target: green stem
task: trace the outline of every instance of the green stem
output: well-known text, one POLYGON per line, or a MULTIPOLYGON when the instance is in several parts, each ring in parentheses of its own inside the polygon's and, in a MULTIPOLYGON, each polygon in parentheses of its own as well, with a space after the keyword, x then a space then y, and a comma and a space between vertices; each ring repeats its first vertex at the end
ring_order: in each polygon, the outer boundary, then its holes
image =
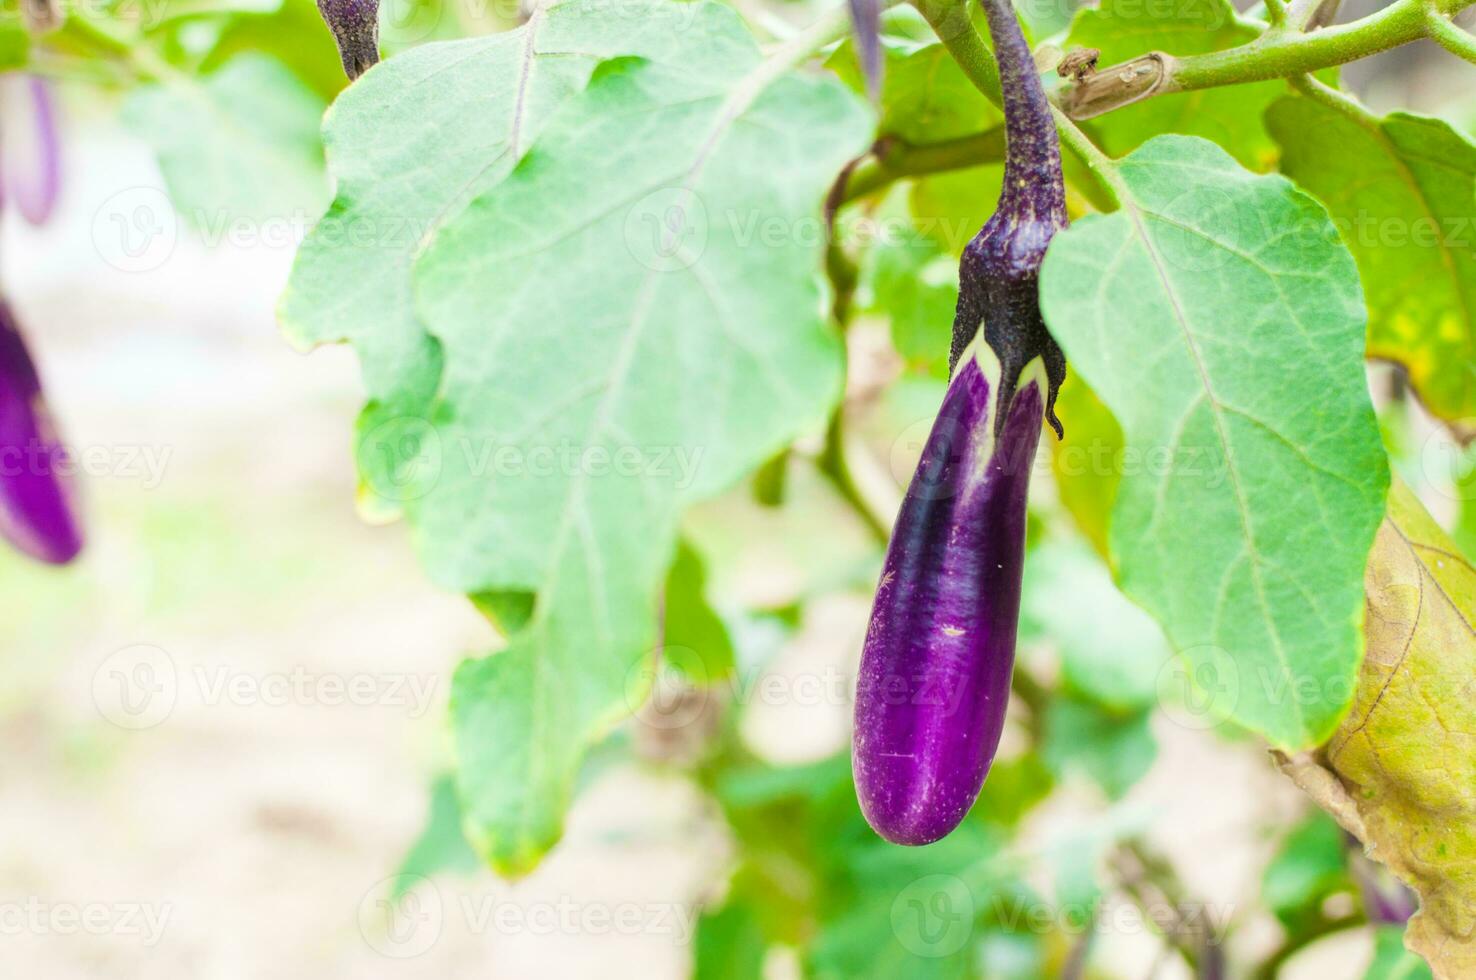
POLYGON ((1289 79, 1290 84, 1302 94, 1308 98, 1347 117, 1377 136, 1383 131, 1378 117, 1355 99, 1309 75, 1304 75, 1289 79))
POLYGON ((897 140, 889 140, 879 144, 871 158, 856 167, 846 184, 840 202, 846 203, 868 196, 900 179, 962 169, 1003 160, 1005 151, 1004 127, 998 127, 960 138, 925 144, 910 144, 897 140))
POLYGON ((126 36, 112 23, 93 18, 72 6, 61 30, 92 48, 97 49, 123 63, 141 80, 160 82, 188 82, 189 78, 170 65, 152 48, 137 38, 126 36))
POLYGON ((1306 34, 1273 31, 1245 45, 1218 52, 1172 59, 1166 76, 1154 94, 1193 90, 1305 74, 1360 59, 1430 35, 1431 21, 1426 9, 1445 15, 1468 6, 1474 0, 1438 0, 1427 9, 1419 0, 1398 0, 1393 5, 1359 20, 1306 34))
POLYGON ((1456 25, 1437 9, 1432 6, 1425 8, 1426 24, 1430 37, 1448 51, 1469 62, 1476 63, 1476 37, 1456 25))
POLYGON ((845 403, 844 398, 833 413, 826 433, 824 447, 817 461, 818 467, 843 499, 858 516, 876 541, 885 548, 890 538, 890 524, 875 511, 856 483, 849 464, 845 426, 845 403))
POLYGON ((1320 918, 1313 924, 1289 938, 1260 964, 1252 975, 1250 980, 1274 980, 1281 975, 1282 968, 1288 960, 1313 943, 1333 933, 1362 925, 1366 920, 1360 915, 1355 914, 1332 919, 1320 918))

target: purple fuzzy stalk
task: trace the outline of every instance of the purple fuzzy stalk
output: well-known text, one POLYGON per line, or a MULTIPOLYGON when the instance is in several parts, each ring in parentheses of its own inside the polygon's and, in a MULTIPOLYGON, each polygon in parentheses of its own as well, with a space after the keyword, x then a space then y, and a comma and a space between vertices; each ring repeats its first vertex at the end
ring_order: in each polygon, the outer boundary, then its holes
POLYGON ((934 842, 955 829, 975 801, 996 751, 1003 727, 1013 665, 1023 568, 1028 483, 1041 428, 1045 400, 1043 371, 1033 369, 1023 378, 998 437, 992 420, 998 374, 981 368, 980 359, 994 367, 987 349, 961 360, 906 496, 889 546, 863 652, 857 688, 853 765, 858 795, 867 820, 879 834, 897 844, 919 845, 934 842))
POLYGON ((955 361, 981 332, 1002 365, 1001 400, 1008 407, 1019 372, 1038 356, 1043 361, 1048 379, 1046 415, 1059 435, 1063 431, 1053 411, 1057 391, 1066 373, 1064 356, 1045 328, 1039 309, 1038 271, 1050 241, 1067 223, 1059 143, 1052 114, 1028 47, 1009 0, 984 0, 984 7, 999 66, 1005 116, 1007 145, 1002 192, 994 215, 966 247, 960 265, 960 294, 953 331, 952 357, 955 361))
POLYGON ((74 490, 71 478, 63 471, 67 457, 55 431, 42 396, 39 378, 10 308, 0 300, 0 534, 25 553, 41 561, 60 565, 71 561, 82 548, 82 534, 73 506, 74 490))
POLYGON ((378 0, 317 0, 319 11, 334 36, 347 77, 353 81, 379 61, 378 0))
MULTIPOLYGON (((54 99, 49 85, 43 78, 28 75, 25 80, 32 109, 30 115, 34 125, 34 158, 23 163, 11 152, 5 154, 3 180, 18 210, 29 223, 40 226, 45 223, 53 213, 60 193, 61 181, 60 147, 56 123, 54 99)), ((12 123, 0 136, 0 142, 15 131, 12 123)), ((23 146, 28 145, 26 141, 18 141, 23 146)))

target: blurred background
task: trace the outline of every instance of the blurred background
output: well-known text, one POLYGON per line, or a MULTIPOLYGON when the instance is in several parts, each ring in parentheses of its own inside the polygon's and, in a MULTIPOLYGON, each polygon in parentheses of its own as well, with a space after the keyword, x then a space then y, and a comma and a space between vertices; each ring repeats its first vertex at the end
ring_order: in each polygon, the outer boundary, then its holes
MULTIPOLYGON (((326 200, 327 185, 306 184, 301 209, 233 231, 180 222, 164 190, 158 155, 107 84, 59 83, 64 188, 56 216, 42 229, 5 216, 0 280, 26 331, 64 435, 80 459, 89 548, 75 566, 48 570, 0 550, 0 738, 0 972, 16 977, 282 978, 685 977, 693 971, 699 910, 720 906, 739 855, 731 818, 682 764, 694 737, 732 724, 735 749, 777 767, 816 765, 819 783, 849 742, 850 685, 879 561, 877 543, 800 450, 786 465, 786 506, 765 508, 748 485, 697 509, 685 532, 707 565, 707 593, 731 634, 742 681, 694 703, 679 690, 623 728, 591 764, 564 841, 528 879, 504 883, 478 867, 456 830, 446 713, 451 672, 464 655, 493 648, 498 637, 463 597, 438 593, 425 580, 403 526, 371 526, 356 515, 351 426, 363 400, 354 355, 345 347, 298 353, 279 337, 273 313, 298 241, 326 200)), ((1148 866, 1163 857, 1185 896, 1213 922, 1234 925, 1232 946, 1264 959, 1300 927, 1347 918, 1361 898, 1341 859, 1338 833, 1269 762, 1263 748, 1158 703, 1122 722, 1085 714, 1054 727, 1062 741, 1025 755, 1025 734, 1007 734, 1003 792, 1040 796, 999 854, 1029 887, 1055 891, 1074 861, 1108 873, 1095 897, 1094 970, 1103 977, 1190 976, 1152 924, 1131 915, 1163 882, 1148 866), (1125 857, 1102 857, 1107 837, 1138 841, 1125 857)), ((1116 663, 1150 662, 1146 681, 1124 666, 1127 687, 1159 692, 1160 644, 1085 547, 1053 542, 1029 566, 1022 659, 1044 678, 1062 671, 1061 637, 1093 636, 1116 663), (1048 588, 1073 596, 1064 610, 1041 599, 1048 588)), ((852 348, 852 428, 877 466, 855 477, 880 507, 897 500, 942 390, 937 378, 906 375, 875 316, 855 327, 852 348)), ((1476 117, 1468 67, 1425 43, 1351 67, 1348 76, 1374 107, 1416 107, 1470 128, 1476 117)), ((332 42, 309 2, 264 0, 233 22, 233 47, 274 51, 321 103, 341 84, 332 42)), ((1051 917, 981 947, 998 976, 1040 976, 1078 941, 1068 922, 1051 917)), ((1375 955, 1372 932, 1331 929, 1287 958, 1287 978, 1360 977, 1375 955)), ((466 29, 440 6, 388 14, 386 49, 466 29)), ((796 976, 802 955, 782 947, 767 953, 766 975, 796 976)), ((1432 431, 1400 407, 1397 435, 1418 450, 1432 431)), ((1452 519, 1453 503, 1428 479, 1422 487, 1433 513, 1452 519)), ((778 4, 760 16, 804 22, 810 9, 778 4)), ((1039 479, 1038 510, 1049 520, 1053 489, 1039 479)), ((784 869, 767 869, 764 888, 784 880, 784 869)), ((926 955, 887 974, 909 976, 926 955)))

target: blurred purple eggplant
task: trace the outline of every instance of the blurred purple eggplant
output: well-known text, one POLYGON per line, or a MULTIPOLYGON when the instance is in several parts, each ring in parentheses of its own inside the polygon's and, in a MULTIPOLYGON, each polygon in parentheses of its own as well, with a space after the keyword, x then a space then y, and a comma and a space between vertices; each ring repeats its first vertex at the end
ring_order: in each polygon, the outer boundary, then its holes
POLYGON ((54 212, 61 188, 61 164, 54 98, 49 83, 39 77, 13 75, 6 78, 6 112, 0 120, 0 183, 5 201, 13 203, 24 218, 33 225, 43 225, 54 212), (23 92, 14 91, 17 86, 24 88, 23 92))
POLYGON ((82 533, 75 509, 75 489, 66 451, 57 435, 42 394, 39 378, 10 307, 0 300, 0 534, 26 555, 51 564, 64 564, 76 557, 82 546, 82 533))

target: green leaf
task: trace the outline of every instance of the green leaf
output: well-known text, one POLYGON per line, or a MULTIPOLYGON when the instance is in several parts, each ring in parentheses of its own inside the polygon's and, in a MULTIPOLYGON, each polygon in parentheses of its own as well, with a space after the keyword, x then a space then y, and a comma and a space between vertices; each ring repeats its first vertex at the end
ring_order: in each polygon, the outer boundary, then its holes
MULTIPOLYGON (((916 144, 938 142, 974 134, 1002 121, 1001 113, 979 92, 941 42, 921 46, 888 38, 884 44, 885 68, 878 135, 916 144)), ((866 91, 851 40, 839 47, 826 64, 859 93, 866 91)))
MULTIPOLYGON (((1271 81, 1161 96, 1121 108, 1086 124, 1109 155, 1122 156, 1156 135, 1171 133, 1199 136, 1215 141, 1251 170, 1267 170, 1276 158, 1275 147, 1265 130, 1261 117, 1267 105, 1285 90, 1283 82, 1271 81)), ((1237 13, 1228 0, 1175 0, 1165 3, 1145 3, 1140 0, 1104 0, 1099 8, 1080 11, 1068 36, 1067 47, 1082 46, 1100 49, 1100 65, 1105 68, 1155 50, 1181 56, 1217 51, 1247 43, 1257 37, 1257 28, 1237 20, 1237 13)))
POLYGON ((628 54, 667 60, 685 49, 710 59, 719 74, 749 55, 750 43, 711 29, 718 16, 709 4, 682 5, 656 0, 613 0, 596 8, 580 0, 539 5, 524 26, 509 32, 455 42, 424 45, 382 63, 345 91, 326 116, 323 138, 338 192, 331 209, 302 244, 279 312, 286 335, 301 346, 349 340, 358 350, 370 399, 359 428, 359 465, 365 481, 364 507, 374 513, 395 513, 417 486, 403 479, 401 444, 426 433, 428 405, 442 376, 440 345, 422 327, 413 308, 410 267, 426 243, 472 199, 501 183, 528 149, 555 108, 584 87, 599 60, 628 54))
POLYGON ((725 624, 709 604, 706 595, 706 573, 702 558, 688 541, 682 540, 678 545, 675 559, 668 574, 664 600, 664 658, 694 683, 711 684, 732 676, 735 668, 734 648, 725 624))
POLYGON ((678 519, 686 506, 729 486, 804 431, 822 426, 841 389, 841 348, 822 316, 820 205, 839 167, 866 146, 872 124, 862 103, 833 79, 792 73, 784 60, 764 60, 733 12, 710 2, 687 12, 703 26, 683 32, 689 45, 662 58, 613 60, 602 64, 583 93, 566 101, 513 172, 444 227, 416 265, 419 312, 444 349, 445 371, 430 419, 441 453, 435 475, 408 504, 425 563, 438 583, 461 591, 528 590, 537 595, 530 620, 496 656, 463 663, 454 680, 452 702, 463 801, 477 849, 506 872, 527 871, 558 838, 579 760, 587 745, 640 705, 648 692, 660 587, 674 552, 678 519), (524 461, 515 478, 498 479, 495 466, 524 461), (491 451, 494 471, 479 468, 491 451))
POLYGON ((1063 694, 1051 699, 1044 721, 1045 738, 1041 750, 1042 758, 1059 779, 1077 770, 1093 779, 1111 799, 1119 798, 1148 771, 1157 753, 1157 745, 1149 728, 1149 714, 1146 710, 1120 715, 1105 711, 1098 705, 1063 694))
POLYGON ((1316 813, 1289 832, 1263 874, 1261 894, 1267 906, 1289 931, 1295 932, 1320 917, 1322 904, 1333 892, 1353 890, 1355 886, 1349 874, 1342 829, 1321 811, 1316 813))
POLYGON ((397 873, 394 898, 398 898, 412 887, 419 877, 426 877, 446 871, 471 872, 481 868, 481 862, 466 840, 461 828, 461 810, 456 795, 454 777, 448 774, 437 778, 431 788, 430 807, 425 827, 402 861, 397 873))
POLYGON ((1163 633, 1153 619, 1123 596, 1100 561, 1085 548, 1051 543, 1032 552, 1027 563, 1021 619, 1031 628, 1045 634, 1060 654, 1063 682, 1068 688, 1117 713, 1130 713, 1156 704, 1158 673, 1170 655, 1163 633))
POLYGON ((761 980, 767 943, 762 927, 762 920, 753 902, 740 897, 733 897, 716 911, 704 911, 696 928, 694 980, 761 980))
POLYGON ((1058 394, 1057 414, 1064 421, 1064 438, 1050 441, 1052 470, 1061 502, 1091 545, 1105 559, 1108 555, 1108 529, 1124 464, 1122 431, 1116 420, 1076 372, 1070 370, 1058 394))
POLYGON ((995 761, 970 816, 1001 829, 1015 828, 1026 814, 1049 795, 1056 784, 1052 773, 1039 756, 1031 752, 1014 758, 995 761))
POLYGON ((861 280, 868 288, 867 311, 889 316, 893 347, 912 367, 946 378, 954 312, 958 295, 958 260, 942 249, 938 241, 921 233, 908 222, 893 224, 886 236, 864 254, 861 280))
POLYGON ((1375 929, 1375 949, 1374 958, 1363 980, 1431 980, 1432 975, 1429 965, 1420 957, 1406 949, 1404 943, 1404 927, 1385 925, 1375 929))
POLYGON ((275 58, 243 53, 200 81, 182 80, 144 86, 133 93, 123 109, 126 121, 153 146, 176 210, 207 235, 224 235, 238 220, 293 222, 320 213, 328 195, 318 130, 325 103, 275 58))
POLYGON ((1141 465, 1123 471, 1109 537, 1122 589, 1155 617, 1200 679, 1211 676, 1219 694, 1213 710, 1285 747, 1314 745, 1330 734, 1346 709, 1361 654, 1362 571, 1382 512, 1389 475, 1363 373, 1364 320, 1355 266, 1321 207, 1283 178, 1249 175, 1212 143, 1165 136, 1146 145, 1119 164, 1126 199, 1121 212, 1082 219, 1055 239, 1042 270, 1042 301, 1048 324, 1072 363, 1117 418, 1141 465))
MULTIPOLYGON (((347 80, 335 45, 313 0, 230 0, 232 16, 221 25, 218 34, 201 64, 201 70, 210 72, 245 52, 259 52, 274 56, 326 100, 331 99, 347 85, 347 80)), ((162 28, 182 33, 190 29, 192 22, 181 12, 182 26, 177 19, 165 19, 162 28)))
POLYGON ((1266 122, 1283 150, 1282 170, 1327 206, 1358 264, 1369 309, 1368 354, 1405 364, 1422 401, 1432 412, 1450 420, 1466 420, 1476 414, 1476 144, 1442 120, 1399 112, 1381 118, 1341 112, 1301 97, 1285 97, 1271 106, 1266 122))
POLYGON ((0 20, 0 70, 9 70, 23 67, 29 62, 30 34, 18 20, 12 20, 8 13, 4 20, 0 20))

